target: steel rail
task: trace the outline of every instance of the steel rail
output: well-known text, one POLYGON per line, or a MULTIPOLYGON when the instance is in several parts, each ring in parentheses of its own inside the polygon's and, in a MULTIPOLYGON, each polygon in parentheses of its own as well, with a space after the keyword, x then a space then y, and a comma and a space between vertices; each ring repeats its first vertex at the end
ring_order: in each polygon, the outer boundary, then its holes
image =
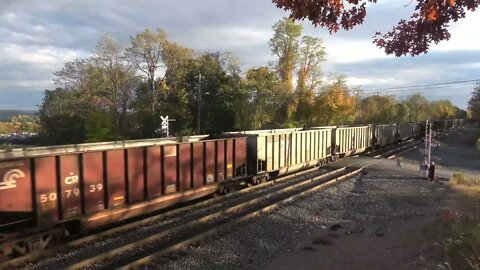
POLYGON ((214 234, 224 229, 258 216, 264 213, 269 212, 281 206, 289 203, 295 199, 308 195, 318 190, 326 188, 349 177, 359 173, 364 169, 360 168, 342 175, 331 180, 326 181, 306 190, 294 194, 275 202, 273 202, 267 206, 248 212, 241 216, 220 225, 212 228, 180 242, 130 263, 117 269, 133 269, 150 262, 161 256, 185 247, 206 237, 214 234))
POLYGON ((297 189, 307 185, 338 173, 341 173, 347 169, 344 167, 334 171, 301 181, 301 182, 289 185, 279 190, 272 192, 267 196, 257 196, 256 198, 218 210, 201 218, 189 221, 176 227, 165 230, 146 238, 117 248, 109 251, 106 253, 95 256, 71 265, 65 269, 80 269, 91 265, 96 264, 109 258, 114 258, 118 255, 130 250, 144 246, 162 240, 165 236, 178 234, 179 232, 188 231, 196 226, 202 225, 207 222, 212 221, 226 215, 235 213, 253 206, 263 201, 268 200, 275 196, 279 196, 295 189, 297 189))

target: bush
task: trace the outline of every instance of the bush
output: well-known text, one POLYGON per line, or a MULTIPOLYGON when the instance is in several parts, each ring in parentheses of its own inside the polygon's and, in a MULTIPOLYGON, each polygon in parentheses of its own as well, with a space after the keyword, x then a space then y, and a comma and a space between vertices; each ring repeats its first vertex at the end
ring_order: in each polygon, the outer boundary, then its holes
POLYGON ((86 142, 94 142, 111 141, 117 139, 113 130, 111 115, 107 113, 99 111, 95 111, 90 114, 85 126, 86 132, 86 142))

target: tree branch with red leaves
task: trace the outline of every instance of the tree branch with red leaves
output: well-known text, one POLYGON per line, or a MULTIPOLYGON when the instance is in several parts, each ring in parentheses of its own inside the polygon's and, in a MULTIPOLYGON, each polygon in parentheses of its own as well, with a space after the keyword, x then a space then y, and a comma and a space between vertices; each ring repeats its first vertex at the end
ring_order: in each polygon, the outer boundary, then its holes
MULTIPOLYGON (((480 0, 415 0, 417 4, 414 11, 409 20, 401 20, 389 31, 385 33, 375 32, 373 43, 384 50, 386 54, 392 54, 398 57, 409 54, 413 56, 428 52, 429 48, 432 43, 438 44, 440 41, 449 40, 450 36, 448 29, 450 22, 455 22, 466 17, 466 11, 475 11, 480 4, 480 0)), ((277 7, 288 11, 293 19, 301 20, 308 19, 313 25, 328 29, 330 33, 334 33, 341 29, 348 30, 363 23, 367 13, 367 3, 377 3, 377 0, 271 0, 277 7)))

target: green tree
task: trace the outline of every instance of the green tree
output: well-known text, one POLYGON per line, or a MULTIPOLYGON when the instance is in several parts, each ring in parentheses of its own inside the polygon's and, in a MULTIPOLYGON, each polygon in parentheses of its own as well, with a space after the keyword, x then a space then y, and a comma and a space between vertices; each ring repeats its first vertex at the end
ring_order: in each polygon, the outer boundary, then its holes
POLYGON ((206 53, 197 58, 192 62, 186 75, 186 86, 190 115, 194 116, 196 127, 197 120, 200 119, 200 131, 196 133, 216 133, 233 129, 235 125, 235 115, 233 103, 235 98, 234 90, 231 78, 222 67, 220 53, 206 53))
POLYGON ((42 104, 39 111, 39 117, 41 126, 40 133, 42 144, 51 144, 80 143, 85 141, 86 136, 85 121, 87 118, 88 114, 96 109, 96 107, 86 101, 81 92, 74 92, 60 88, 53 90, 46 90, 42 104))
POLYGON ((251 117, 252 128, 257 129, 269 127, 279 127, 274 122, 276 118, 277 112, 279 109, 278 104, 280 104, 282 97, 278 95, 279 80, 275 73, 267 67, 260 67, 256 68, 252 68, 248 70, 245 79, 245 86, 248 92, 250 102, 251 106, 243 109, 248 112, 251 117))
POLYGON ((168 115, 171 119, 175 119, 176 121, 170 123, 170 129, 172 134, 182 135, 185 134, 191 134, 193 130, 193 115, 191 114, 189 109, 187 89, 189 85, 187 82, 187 76, 195 62, 195 54, 194 50, 185 47, 175 42, 165 41, 162 58, 165 65, 165 76, 161 79, 164 83, 162 89, 160 101, 161 106, 158 112, 162 115, 168 115))
POLYGON ((409 121, 409 117, 410 113, 409 108, 404 102, 401 102, 396 105, 396 122, 400 123, 404 123, 409 121))
POLYGON ((376 124, 398 122, 397 102, 393 96, 388 96, 374 95, 364 98, 360 103, 360 108, 359 113, 358 122, 363 123, 374 123, 376 124))
POLYGON ((428 116, 429 105, 428 101, 425 97, 418 93, 408 96, 404 103, 408 106, 410 114, 410 121, 413 122, 423 121, 427 120, 428 116))
POLYGON ((116 139, 117 135, 113 131, 112 123, 114 123, 111 118, 112 118, 112 113, 107 113, 99 110, 91 112, 85 124, 85 132, 86 130, 85 138, 85 142, 97 142, 108 141, 116 139))
POLYGON ((472 118, 479 119, 480 119, 480 83, 477 83, 473 90, 472 95, 468 102, 468 109, 470 112, 472 116, 472 118))

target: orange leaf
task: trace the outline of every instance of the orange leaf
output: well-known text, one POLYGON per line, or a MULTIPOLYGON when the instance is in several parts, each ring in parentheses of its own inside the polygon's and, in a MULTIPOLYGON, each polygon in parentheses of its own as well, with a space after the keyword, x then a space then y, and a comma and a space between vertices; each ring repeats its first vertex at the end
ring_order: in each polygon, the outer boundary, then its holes
POLYGON ((435 21, 438 17, 438 9, 435 5, 431 5, 433 6, 430 6, 427 12, 427 19, 431 21, 435 21))

